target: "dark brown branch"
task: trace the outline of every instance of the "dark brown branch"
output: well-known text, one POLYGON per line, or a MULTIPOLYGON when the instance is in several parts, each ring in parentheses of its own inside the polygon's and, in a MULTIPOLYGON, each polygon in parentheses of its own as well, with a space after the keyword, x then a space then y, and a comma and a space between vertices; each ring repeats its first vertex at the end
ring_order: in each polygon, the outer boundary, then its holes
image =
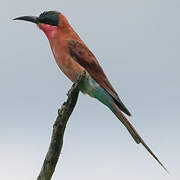
POLYGON ((81 82, 85 77, 85 72, 83 72, 82 75, 79 76, 78 75, 77 80, 72 86, 68 93, 68 98, 66 102, 64 102, 64 103, 58 111, 58 115, 53 127, 53 131, 49 148, 44 161, 41 171, 37 179, 38 180, 50 180, 55 170, 56 165, 60 155, 63 144, 63 138, 67 122, 76 104, 78 98, 79 92, 79 86, 81 82))

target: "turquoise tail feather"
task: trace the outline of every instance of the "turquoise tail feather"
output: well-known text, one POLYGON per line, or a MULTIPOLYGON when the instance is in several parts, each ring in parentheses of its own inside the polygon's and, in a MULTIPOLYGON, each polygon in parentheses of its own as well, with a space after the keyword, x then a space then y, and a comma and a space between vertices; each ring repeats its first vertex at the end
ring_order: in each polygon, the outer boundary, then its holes
POLYGON ((145 148, 156 160, 164 169, 168 172, 164 165, 163 165, 157 157, 151 150, 144 141, 141 137, 137 132, 136 130, 132 125, 126 118, 121 111, 114 101, 110 94, 103 88, 90 76, 88 78, 84 80, 84 81, 80 86, 80 90, 84 93, 89 95, 97 99, 109 108, 123 124, 131 135, 137 144, 141 143, 145 148))

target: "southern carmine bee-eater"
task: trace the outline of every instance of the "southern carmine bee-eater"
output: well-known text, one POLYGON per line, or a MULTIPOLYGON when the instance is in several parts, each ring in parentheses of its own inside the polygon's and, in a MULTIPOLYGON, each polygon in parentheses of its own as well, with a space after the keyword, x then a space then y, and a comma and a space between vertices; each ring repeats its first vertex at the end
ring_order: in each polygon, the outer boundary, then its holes
POLYGON ((81 92, 99 100, 102 103, 108 107, 123 124, 127 129, 130 134, 137 144, 141 143, 147 150, 158 162, 167 172, 167 170, 165 167, 147 145, 132 125, 126 118, 123 113, 131 117, 131 114, 122 102, 111 84, 105 74, 103 70, 99 64, 96 58, 93 54, 88 48, 71 26, 64 15, 62 13, 55 11, 47 11, 42 13, 39 17, 31 16, 24 16, 13 19, 16 20, 23 20, 31 22, 36 24, 46 35, 48 39, 55 59, 58 66, 71 81, 75 82, 77 75, 81 74, 84 70, 86 72, 86 76, 85 80, 81 83, 80 88, 81 92))

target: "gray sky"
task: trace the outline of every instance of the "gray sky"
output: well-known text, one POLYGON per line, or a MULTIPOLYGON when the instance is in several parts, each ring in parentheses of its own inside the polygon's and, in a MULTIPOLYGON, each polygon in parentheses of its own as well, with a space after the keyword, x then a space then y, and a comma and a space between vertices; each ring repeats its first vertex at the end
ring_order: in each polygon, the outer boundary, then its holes
POLYGON ((82 0, 72 1, 68 0, 40 1, 33 0, 29 1, 19 0, 14 1, 6 0, 1 5, 1 31, 0 35, 1 43, 0 80, 1 84, 0 89, 0 112, 1 116, 0 135, 1 146, 0 153, 0 179, 7 180, 15 179, 22 180, 32 180, 37 177, 48 148, 53 124, 57 114, 57 110, 66 98, 66 94, 72 83, 60 71, 56 65, 50 49, 48 41, 44 34, 31 23, 12 21, 12 18, 24 15, 37 15, 46 10, 57 10, 63 12, 74 28, 96 56, 119 95, 133 115, 130 119, 144 139, 154 152, 165 165, 171 173, 170 177, 147 152, 141 145, 136 145, 126 130, 115 116, 103 105, 96 100, 80 94, 78 102, 66 129, 64 145, 61 157, 52 179, 104 180, 115 179, 131 180, 150 180, 154 179, 161 180, 176 180, 180 178, 179 154, 180 150, 180 119, 180 85, 179 81, 180 73, 179 69, 180 65, 180 26, 179 22, 180 12, 180 0, 153 0, 149 1, 137 0, 86 1, 82 0))

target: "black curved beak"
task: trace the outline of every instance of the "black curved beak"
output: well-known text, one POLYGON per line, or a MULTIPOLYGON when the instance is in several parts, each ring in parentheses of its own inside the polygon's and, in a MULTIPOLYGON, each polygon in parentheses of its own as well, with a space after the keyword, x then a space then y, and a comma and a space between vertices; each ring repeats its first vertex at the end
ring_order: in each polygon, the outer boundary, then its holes
POLYGON ((14 20, 22 20, 31 22, 37 24, 41 23, 40 22, 39 18, 35 16, 24 16, 16 18, 12 19, 14 20))

